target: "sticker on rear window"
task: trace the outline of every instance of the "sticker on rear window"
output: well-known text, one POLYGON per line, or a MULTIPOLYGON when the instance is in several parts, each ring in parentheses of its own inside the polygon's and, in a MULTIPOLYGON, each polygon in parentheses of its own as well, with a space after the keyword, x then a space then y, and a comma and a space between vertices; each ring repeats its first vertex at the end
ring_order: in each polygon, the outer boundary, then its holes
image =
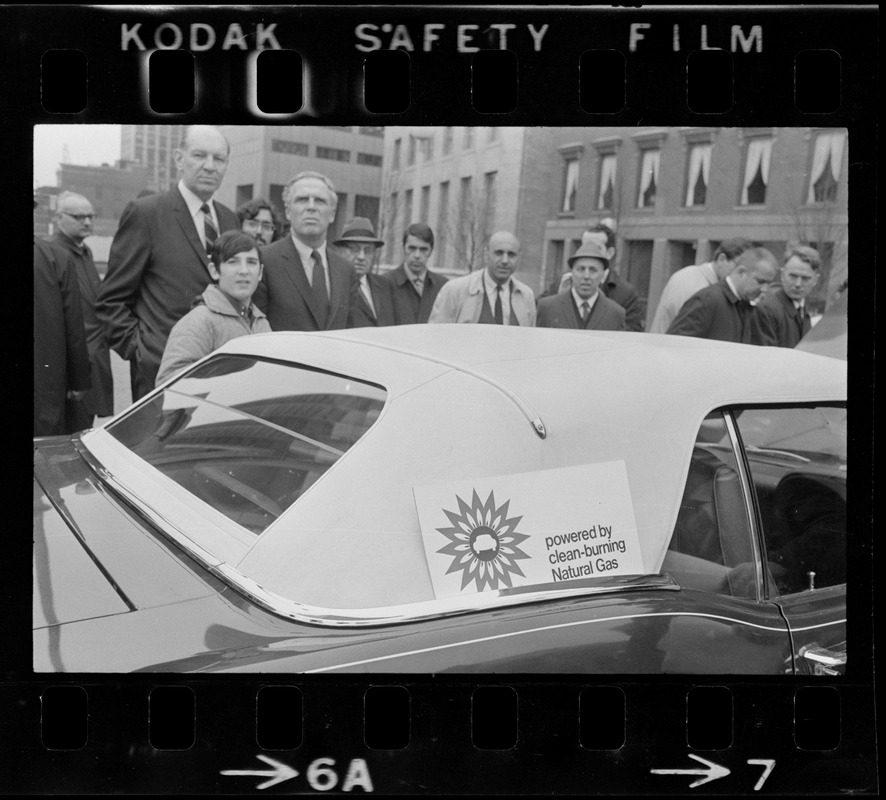
POLYGON ((413 488, 426 555, 435 593, 437 598, 530 585, 555 583, 580 578, 644 573, 643 564, 624 461, 620 461, 537 472, 503 475, 413 488))

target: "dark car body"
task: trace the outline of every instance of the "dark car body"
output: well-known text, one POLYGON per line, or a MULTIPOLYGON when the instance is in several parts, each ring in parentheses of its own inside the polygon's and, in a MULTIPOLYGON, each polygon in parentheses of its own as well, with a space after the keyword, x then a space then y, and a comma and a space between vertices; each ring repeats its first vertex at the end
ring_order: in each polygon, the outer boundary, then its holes
MULTIPOLYGON (((806 501, 817 521, 812 536, 840 555, 840 500, 845 506, 845 456, 838 453, 845 402, 845 364, 805 354, 637 334, 588 335, 557 331, 505 331, 479 326, 417 326, 400 330, 254 336, 232 342, 100 429, 76 437, 35 440, 34 523, 34 667, 37 672, 479 672, 635 674, 838 674, 845 662, 845 566, 818 586, 808 564, 769 535, 784 486, 828 502, 806 501), (435 532, 421 521, 420 487, 468 475, 499 476, 519 506, 514 473, 544 482, 594 463, 605 470, 622 453, 644 570, 522 583, 515 569, 506 582, 470 585, 468 572, 451 597, 441 587, 447 578, 424 539, 435 532), (249 375, 284 375, 292 363, 318 377, 305 392, 264 408, 257 401, 269 383, 249 375), (640 362, 652 365, 646 375, 624 379, 621 408, 605 393, 606 424, 587 410, 598 403, 589 389, 640 362), (333 382, 349 394, 333 422, 320 426, 316 417, 332 414, 316 390, 333 382), (302 488, 290 495, 277 486, 280 469, 302 488), (780 389, 759 376, 761 365, 785 378, 780 389), (223 393, 249 391, 249 402, 219 402, 223 393), (699 514, 717 517, 712 529, 699 534, 699 514), (635 384, 659 387, 638 397, 635 384), (572 410, 576 394, 584 398, 581 414, 572 410), (767 439, 777 425, 779 446, 767 439)), ((488 528, 504 543, 505 512, 488 528)))

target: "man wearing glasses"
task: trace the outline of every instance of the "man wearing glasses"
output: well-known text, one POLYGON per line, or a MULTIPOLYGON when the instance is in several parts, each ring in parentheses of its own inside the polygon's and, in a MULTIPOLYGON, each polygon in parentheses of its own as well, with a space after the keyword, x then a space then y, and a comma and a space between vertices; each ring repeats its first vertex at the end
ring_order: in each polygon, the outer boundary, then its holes
POLYGON ((60 263, 68 263, 77 279, 81 301, 82 314, 91 369, 92 388, 82 401, 72 404, 72 423, 74 431, 92 427, 94 416, 104 417, 114 414, 113 399, 113 382, 108 341, 103 327, 96 316, 96 302, 101 282, 90 248, 85 243, 85 239, 93 233, 94 210, 88 199, 82 195, 67 191, 59 194, 55 219, 55 232, 49 242, 60 263))
POLYGON ((133 401, 153 390, 163 351, 171 328, 189 309, 194 299, 203 293, 210 281, 208 249, 222 232, 241 229, 235 213, 212 199, 223 179, 230 155, 230 146, 218 127, 196 125, 185 128, 182 140, 174 155, 181 180, 169 192, 150 195, 130 203, 124 211, 110 250, 108 274, 102 283, 97 305, 98 317, 105 327, 111 347, 124 359, 130 361, 133 401))
POLYGON ((241 231, 253 237, 261 247, 275 241, 277 228, 273 210, 269 202, 262 198, 255 198, 239 206, 236 213, 240 222, 241 231))

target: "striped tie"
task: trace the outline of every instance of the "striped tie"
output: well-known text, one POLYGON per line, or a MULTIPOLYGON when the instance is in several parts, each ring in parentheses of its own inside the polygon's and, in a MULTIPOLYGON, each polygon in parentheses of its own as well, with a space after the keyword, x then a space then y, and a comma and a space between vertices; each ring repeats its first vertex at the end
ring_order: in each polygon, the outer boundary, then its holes
POLYGON ((203 213, 204 221, 205 246, 208 254, 212 244, 218 236, 218 231, 213 222, 208 204, 204 203, 201 207, 201 212, 203 213))

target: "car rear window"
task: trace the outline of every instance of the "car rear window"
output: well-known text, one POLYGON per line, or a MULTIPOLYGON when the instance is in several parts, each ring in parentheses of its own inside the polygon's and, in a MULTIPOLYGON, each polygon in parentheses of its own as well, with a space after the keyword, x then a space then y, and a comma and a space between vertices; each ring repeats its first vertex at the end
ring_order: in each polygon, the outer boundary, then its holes
POLYGON ((387 398, 383 387, 347 377, 301 366, 227 354, 210 360, 181 376, 161 392, 108 427, 108 432, 133 452, 195 496, 256 535, 266 529, 367 432, 378 417, 387 398))

